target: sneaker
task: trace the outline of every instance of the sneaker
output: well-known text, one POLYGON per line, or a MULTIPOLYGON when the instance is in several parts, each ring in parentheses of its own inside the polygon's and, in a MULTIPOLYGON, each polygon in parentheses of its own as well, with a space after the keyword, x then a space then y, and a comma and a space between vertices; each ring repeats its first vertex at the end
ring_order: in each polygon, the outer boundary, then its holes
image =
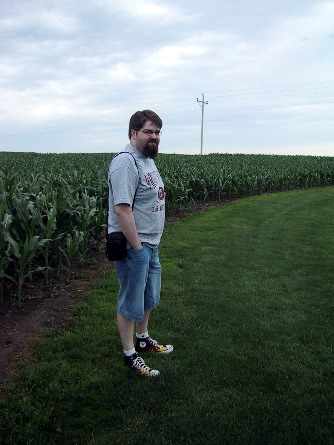
POLYGON ((172 352, 173 350, 173 346, 171 345, 159 345, 156 340, 151 339, 150 337, 145 337, 147 338, 137 338, 136 344, 135 348, 137 352, 145 352, 150 351, 157 352, 163 354, 167 354, 172 352))
POLYGON ((160 371, 149 368, 145 363, 144 360, 135 353, 131 356, 127 357, 127 356, 124 357, 125 361, 125 365, 135 372, 143 375, 149 377, 155 377, 160 375, 160 371))

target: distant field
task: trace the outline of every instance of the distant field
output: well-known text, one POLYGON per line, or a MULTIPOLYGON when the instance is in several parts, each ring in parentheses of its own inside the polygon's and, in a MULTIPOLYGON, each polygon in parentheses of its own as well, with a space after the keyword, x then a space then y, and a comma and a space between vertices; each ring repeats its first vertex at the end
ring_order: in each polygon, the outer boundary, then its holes
MULTIPOLYGON (((0 157, 0 302, 4 297, 8 280, 16 283, 18 303, 22 301, 22 285, 27 279, 32 281, 36 274, 43 274, 46 283, 53 277, 69 277, 74 260, 84 263, 86 252, 100 242, 101 231, 106 219, 106 213, 103 206, 107 193, 107 170, 113 154, 46 154, 1 152, 0 157)), ((158 158, 157 163, 165 183, 167 214, 174 215, 194 205, 199 201, 217 201, 272 192, 304 188, 334 185, 334 158, 330 157, 220 154, 204 155, 162 155, 158 158)))

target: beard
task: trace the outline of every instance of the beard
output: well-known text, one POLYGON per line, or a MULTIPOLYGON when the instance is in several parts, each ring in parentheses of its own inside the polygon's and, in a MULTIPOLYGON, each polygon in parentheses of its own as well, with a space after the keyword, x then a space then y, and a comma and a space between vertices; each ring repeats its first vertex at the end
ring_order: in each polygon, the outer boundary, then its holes
POLYGON ((155 159, 158 154, 158 143, 154 141, 149 141, 143 149, 143 151, 142 152, 145 157, 149 157, 150 158, 155 159))

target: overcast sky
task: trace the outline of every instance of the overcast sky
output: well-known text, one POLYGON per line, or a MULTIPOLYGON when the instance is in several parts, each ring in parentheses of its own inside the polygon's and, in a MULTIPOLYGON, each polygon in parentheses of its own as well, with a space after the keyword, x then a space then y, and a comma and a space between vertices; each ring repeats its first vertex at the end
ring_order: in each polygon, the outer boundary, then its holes
POLYGON ((135 111, 149 108, 157 112, 164 122, 159 151, 166 153, 200 154, 201 145, 201 110, 202 92, 205 100, 203 154, 215 152, 321 155, 334 157, 334 1, 307 0, 58 0, 0 0, 0 151, 71 152, 118 152, 128 141, 127 135, 129 118, 135 111))

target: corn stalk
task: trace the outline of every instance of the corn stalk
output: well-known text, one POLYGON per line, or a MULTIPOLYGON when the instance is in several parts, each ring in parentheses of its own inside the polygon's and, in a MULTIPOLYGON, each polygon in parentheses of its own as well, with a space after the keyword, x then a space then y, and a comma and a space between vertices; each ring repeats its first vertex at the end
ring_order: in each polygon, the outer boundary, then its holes
POLYGON ((44 269, 41 267, 37 267, 33 272, 30 268, 27 272, 27 267, 36 254, 38 250, 42 248, 46 241, 42 239, 38 236, 33 236, 31 237, 27 236, 22 246, 14 240, 8 231, 4 231, 4 239, 8 242, 10 251, 12 252, 16 259, 17 266, 16 270, 17 274, 17 282, 13 278, 12 280, 17 283, 18 287, 17 292, 17 300, 19 307, 22 303, 22 288, 25 278, 34 272, 44 269))
POLYGON ((65 248, 60 248, 66 260, 66 265, 65 267, 67 272, 66 279, 68 281, 69 281, 71 273, 74 256, 75 254, 78 250, 84 238, 84 233, 77 230, 73 230, 75 231, 71 234, 67 234, 65 248))
POLYGON ((0 209, 0 222, 1 220, 0 229, 0 301, 3 302, 3 287, 5 278, 10 278, 6 272, 7 268, 11 261, 10 254, 10 248, 9 244, 5 241, 5 233, 9 233, 9 227, 12 221, 12 217, 3 211, 3 207, 1 204, 0 209))

